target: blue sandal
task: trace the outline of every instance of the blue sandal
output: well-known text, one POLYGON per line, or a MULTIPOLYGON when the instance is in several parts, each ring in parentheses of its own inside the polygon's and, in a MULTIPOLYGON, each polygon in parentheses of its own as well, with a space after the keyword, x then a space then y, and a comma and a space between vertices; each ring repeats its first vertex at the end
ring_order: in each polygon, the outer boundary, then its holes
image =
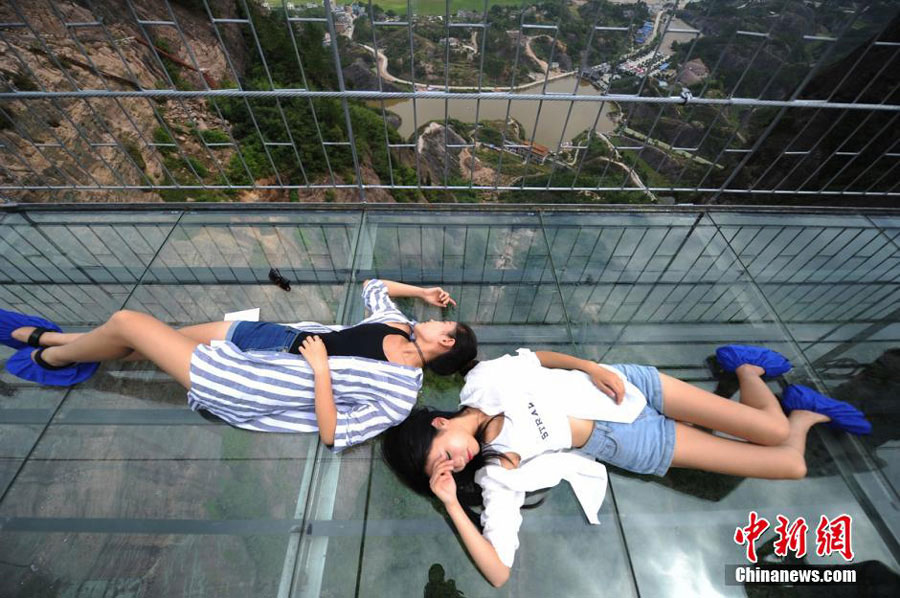
POLYGON ((75 363, 62 366, 53 366, 47 363, 40 354, 46 349, 42 347, 36 351, 31 347, 25 347, 16 352, 6 363, 6 370, 19 378, 49 386, 61 386, 65 387, 77 384, 89 378, 95 373, 99 366, 99 362, 75 363))
POLYGON ((20 349, 30 346, 35 347, 39 346, 38 342, 40 335, 47 331, 62 332, 61 328, 54 323, 38 316, 22 314, 7 310, 0 309, 0 343, 14 349, 20 349), (36 329, 29 338, 28 342, 24 343, 13 338, 11 333, 16 329, 28 326, 36 327, 36 329))
POLYGON ((744 364, 750 364, 762 367, 765 371, 765 377, 770 378, 776 377, 790 371, 793 367, 789 360, 779 353, 775 351, 762 347, 739 345, 727 345, 716 349, 716 358, 718 362, 725 371, 733 372, 740 366, 744 364))
POLYGON ((831 428, 857 435, 867 435, 872 433, 872 426, 863 413, 848 403, 825 396, 808 387, 800 385, 789 385, 784 390, 781 403, 786 413, 799 409, 811 411, 825 415, 832 419, 828 424, 831 428))

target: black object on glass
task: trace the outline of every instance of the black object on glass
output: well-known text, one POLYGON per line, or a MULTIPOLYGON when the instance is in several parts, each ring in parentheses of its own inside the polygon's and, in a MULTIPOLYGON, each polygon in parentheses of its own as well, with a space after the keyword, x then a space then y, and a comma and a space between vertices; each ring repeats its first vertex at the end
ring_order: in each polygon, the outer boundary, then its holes
POLYGON ((291 291, 290 281, 286 278, 275 268, 271 268, 268 275, 269 280, 280 288, 285 291, 291 291))

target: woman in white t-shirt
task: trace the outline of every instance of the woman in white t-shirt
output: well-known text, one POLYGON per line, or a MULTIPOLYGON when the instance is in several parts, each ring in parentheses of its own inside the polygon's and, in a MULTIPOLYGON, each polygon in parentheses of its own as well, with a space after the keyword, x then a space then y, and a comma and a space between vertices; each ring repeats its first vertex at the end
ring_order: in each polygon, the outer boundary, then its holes
POLYGON ((654 367, 626 364, 607 366, 559 353, 519 349, 519 353, 480 363, 467 373, 458 412, 441 412, 426 408, 414 410, 407 420, 384 433, 382 448, 386 462, 407 486, 423 495, 434 494, 442 501, 472 559, 489 582, 498 587, 507 581, 518 544, 521 509, 527 492, 552 487, 564 479, 570 483, 590 523, 596 523, 608 479, 602 461, 638 473, 664 475, 670 466, 758 478, 795 479, 807 475, 804 454, 807 432, 815 423, 831 421, 833 427, 861 435, 872 429, 861 413, 850 405, 823 396, 806 387, 788 386, 780 403, 762 379, 790 371, 790 362, 778 353, 763 348, 731 345, 716 351, 720 366, 736 375, 740 384, 740 402, 728 400, 659 372, 654 367), (690 424, 744 438, 748 443, 716 436, 690 424), (484 506, 479 520, 468 507, 484 506))

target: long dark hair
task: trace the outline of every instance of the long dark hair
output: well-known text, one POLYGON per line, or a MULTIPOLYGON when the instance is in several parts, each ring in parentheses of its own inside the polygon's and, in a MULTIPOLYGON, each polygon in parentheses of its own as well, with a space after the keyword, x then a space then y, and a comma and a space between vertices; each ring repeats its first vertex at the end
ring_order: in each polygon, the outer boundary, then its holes
MULTIPOLYGON (((433 418, 440 417, 451 419, 463 415, 468 408, 464 407, 456 412, 442 411, 426 407, 418 407, 413 409, 409 417, 400 424, 387 430, 382 435, 382 455, 389 467, 405 485, 422 496, 431 497, 430 478, 425 472, 425 464, 434 439, 438 431, 432 424, 433 418)), ((497 459, 510 461, 506 455, 491 449, 484 439, 487 427, 493 419, 503 415, 497 415, 482 424, 474 435, 481 448, 463 470, 453 474, 456 483, 458 500, 468 515, 476 524, 480 525, 471 508, 483 505, 481 488, 474 480, 475 472, 485 466, 488 460, 497 459)))
POLYGON ((433 359, 426 364, 428 368, 440 375, 450 375, 460 371, 464 375, 471 368, 477 354, 477 338, 471 327, 461 322, 457 322, 454 332, 449 335, 456 341, 449 351, 433 359))

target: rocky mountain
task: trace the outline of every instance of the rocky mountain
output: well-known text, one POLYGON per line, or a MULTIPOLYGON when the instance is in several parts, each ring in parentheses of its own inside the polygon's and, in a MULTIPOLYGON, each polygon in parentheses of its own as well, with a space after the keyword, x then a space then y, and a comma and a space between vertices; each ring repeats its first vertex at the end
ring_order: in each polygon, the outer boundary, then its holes
MULTIPOLYGON (((356 189, 285 190, 183 189, 179 186, 228 185, 287 185, 355 183, 356 170, 348 147, 334 144, 325 152, 323 142, 346 141, 344 108, 338 99, 146 98, 67 98, 10 102, 0 105, 0 139, 10 150, 0 162, 0 183, 40 186, 91 186, 99 190, 28 191, 9 194, 11 200, 25 202, 54 201, 355 201, 359 196, 356 189), (102 190, 104 186, 133 187, 125 190, 102 190), (161 190, 141 190, 141 186, 169 187, 161 190)), ((146 0, 132 3, 119 0, 63 0, 58 2, 0 3, 0 20, 28 25, 0 31, 0 88, 24 91, 69 91, 75 89, 127 90, 154 89, 203 90, 241 87, 245 89, 292 88, 334 89, 336 85, 329 48, 321 24, 305 24, 290 32, 284 25, 284 14, 251 2, 207 0, 215 20, 252 18, 254 31, 238 22, 213 22, 202 0, 146 0), (65 23, 98 23, 105 26, 66 26, 65 23), (301 55, 306 72, 297 68, 297 55, 301 55)), ((352 101, 350 114, 356 136, 360 175, 366 183, 376 184, 387 177, 389 165, 380 111, 352 101)), ((373 86, 376 78, 365 60, 344 65, 349 88, 373 86)), ((366 195, 370 201, 392 201, 390 193, 374 189, 366 195)), ((408 180, 411 171, 402 168, 393 175, 408 180)), ((392 144, 402 141, 393 128, 389 128, 392 144)))
POLYGON ((436 122, 432 122, 424 126, 420 134, 416 151, 419 157, 421 171, 424 184, 429 184, 429 181, 439 184, 444 180, 445 176, 450 177, 457 176, 460 171, 460 148, 456 147, 445 150, 445 139, 447 145, 460 145, 465 144, 466 140, 450 127, 445 128, 443 124, 436 122))
MULTIPOLYGON (((760 188, 819 190, 864 189, 871 185, 883 191, 896 182, 896 158, 882 157, 885 152, 896 151, 897 135, 896 116, 891 112, 857 111, 849 110, 837 114, 832 110, 787 111, 781 115, 771 133, 743 167, 732 186, 747 186, 753 184, 760 188), (786 151, 809 151, 804 155, 785 155, 786 151)), ((869 38, 840 60, 822 70, 804 88, 800 97, 806 99, 823 99, 843 103, 900 104, 900 76, 896 48, 889 45, 874 46, 869 38)), ((826 196, 808 195, 802 196, 762 195, 751 198, 734 194, 722 196, 723 202, 742 203, 775 203, 865 205, 881 207, 900 206, 900 199, 848 194, 826 196)), ((879 40, 896 43, 900 40, 900 15, 889 22, 879 40)), ((771 110, 769 118, 776 118, 777 111, 771 110)))
MULTIPOLYGON (((176 86, 216 86, 225 80, 234 80, 246 63, 245 48, 235 25, 222 25, 221 33, 230 55, 230 65, 206 16, 183 2, 170 3, 184 36, 174 27, 150 27, 141 32, 127 4, 113 0, 71 1, 17 3, 18 11, 6 3, 0 4, 0 19, 7 22, 26 22, 29 26, 4 30, 0 47, 0 83, 5 89, 59 91, 77 88, 128 90, 169 86, 174 74, 176 86), (105 27, 66 27, 64 23, 89 23, 103 20, 105 27)), ((213 159, 189 130, 225 130, 229 125, 202 98, 160 102, 143 98, 117 99, 66 99, 4 103, 0 115, 0 127, 5 142, 11 147, 16 158, 4 161, 0 176, 4 184, 16 179, 26 185, 92 184, 97 186, 122 184, 135 185, 161 182, 166 176, 165 156, 152 145, 173 137, 194 160, 193 169, 203 171, 213 168, 213 159)), ((13 198, 19 201, 97 201, 99 194, 31 192, 13 198)), ((164 0, 145 0, 134 4, 140 19, 170 19, 164 0)), ((158 201, 156 194, 136 190, 101 194, 104 201, 158 201)), ((210 7, 222 18, 236 17, 233 1, 209 0, 210 7)), ((223 149, 216 158, 227 161, 231 150, 223 149)))

